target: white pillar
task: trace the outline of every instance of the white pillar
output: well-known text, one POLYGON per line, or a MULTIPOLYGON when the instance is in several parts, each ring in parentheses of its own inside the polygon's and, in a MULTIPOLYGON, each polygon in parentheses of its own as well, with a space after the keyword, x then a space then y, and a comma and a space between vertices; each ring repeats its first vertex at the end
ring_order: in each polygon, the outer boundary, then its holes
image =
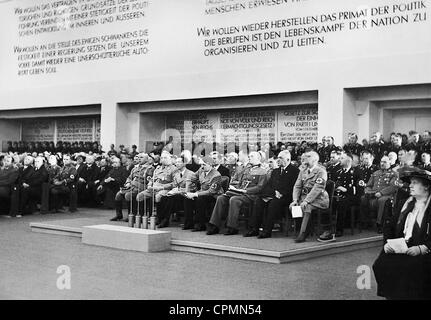
POLYGON ((333 136, 335 145, 343 145, 343 121, 344 123, 343 114, 343 89, 329 86, 325 87, 319 88, 318 99, 318 142, 321 142, 323 136, 333 136))
POLYGON ((111 101, 104 101, 101 106, 101 140, 100 142, 103 148, 103 150, 107 151, 110 149, 110 145, 114 143, 116 150, 120 144, 128 145, 128 123, 127 112, 122 108, 115 102, 111 101))

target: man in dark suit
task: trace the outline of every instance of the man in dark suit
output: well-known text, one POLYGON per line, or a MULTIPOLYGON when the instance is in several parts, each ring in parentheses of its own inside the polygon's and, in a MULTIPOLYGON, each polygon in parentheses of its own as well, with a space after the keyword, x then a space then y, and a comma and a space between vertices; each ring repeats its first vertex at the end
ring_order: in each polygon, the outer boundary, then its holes
POLYGON ((326 170, 328 175, 328 180, 332 180, 333 181, 336 179, 337 173, 342 167, 341 168, 340 158, 341 152, 339 151, 335 151, 335 150, 331 152, 330 156, 330 160, 327 164, 326 166, 326 170))
MULTIPOLYGON (((41 157, 37 157, 34 161, 34 168, 29 164, 24 168, 20 183, 21 188, 19 214, 23 214, 24 210, 26 206, 30 200, 35 200, 40 201, 42 192, 42 184, 48 181, 48 173, 44 165, 44 159, 41 157)), ((27 160, 27 163, 33 162, 33 158, 29 157, 25 158, 32 158, 27 160)), ((26 165, 26 160, 24 164, 26 165)))
POLYGON ((83 168, 78 177, 77 192, 78 190, 78 199, 81 204, 94 205, 96 197, 96 187, 95 183, 98 179, 99 174, 100 170, 95 163, 95 160, 93 156, 90 155, 86 157, 86 163, 83 168))
POLYGON ((274 218, 281 216, 284 208, 292 202, 292 197, 293 187, 299 174, 299 169, 291 164, 291 155, 289 151, 285 150, 279 153, 277 160, 278 168, 273 170, 269 179, 265 185, 261 195, 254 203, 253 212, 249 222, 249 231, 244 235, 245 237, 258 236, 259 239, 272 237, 271 236, 274 218), (263 231, 259 234, 258 230, 263 221, 263 231), (263 213, 266 206, 267 212, 265 218, 263 213))
POLYGON ((230 170, 222 164, 223 162, 223 155, 216 151, 215 151, 211 153, 211 157, 214 161, 215 163, 214 168, 219 172, 221 176, 229 177, 230 179, 230 170))

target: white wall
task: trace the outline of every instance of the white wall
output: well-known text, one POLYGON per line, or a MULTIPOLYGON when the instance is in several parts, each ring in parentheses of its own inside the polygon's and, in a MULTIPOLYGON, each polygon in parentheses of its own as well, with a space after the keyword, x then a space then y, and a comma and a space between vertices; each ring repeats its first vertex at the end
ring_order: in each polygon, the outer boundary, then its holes
MULTIPOLYGON (((336 32, 325 35, 325 44, 320 46, 298 47, 284 50, 211 57, 204 56, 203 38, 197 36, 197 27, 219 28, 294 17, 327 14, 344 11, 355 11, 359 8, 399 4, 397 0, 382 0, 377 3, 371 0, 315 0, 301 1, 280 6, 264 7, 218 15, 205 15, 206 0, 164 0, 150 1, 146 19, 117 24, 71 30, 20 39, 17 35, 16 20, 13 10, 17 3, 22 6, 43 2, 24 0, 19 2, 13 1, 0 4, 0 37, 2 44, 0 51, 0 109, 12 109, 93 104, 102 104, 102 141, 131 144, 130 139, 138 132, 136 114, 130 128, 123 126, 129 119, 127 112, 117 110, 120 103, 208 98, 308 91, 318 90, 319 94, 319 136, 332 135, 339 141, 343 140, 353 117, 350 106, 345 111, 344 88, 352 88, 431 83, 431 36, 431 20, 406 24, 359 30, 336 32), (138 28, 149 28, 150 50, 147 55, 133 57, 59 66, 55 74, 42 76, 18 77, 16 58, 12 53, 15 45, 27 45, 67 40, 125 31, 138 28)), ((364 116, 356 125, 360 131, 364 116)), ((431 16, 429 4, 426 14, 431 16)), ((412 21, 416 11, 410 13, 412 21)))

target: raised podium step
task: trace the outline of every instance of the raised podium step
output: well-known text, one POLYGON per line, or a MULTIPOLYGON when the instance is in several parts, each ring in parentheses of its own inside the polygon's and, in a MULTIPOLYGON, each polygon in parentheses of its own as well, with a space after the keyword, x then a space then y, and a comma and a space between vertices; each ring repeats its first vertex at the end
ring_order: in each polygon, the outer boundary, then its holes
POLYGON ((171 231, 160 231, 154 230, 134 228, 103 224, 101 225, 85 226, 82 229, 82 242, 86 244, 93 245, 115 248, 125 250, 129 250, 145 252, 157 252, 170 250, 171 242, 171 231))

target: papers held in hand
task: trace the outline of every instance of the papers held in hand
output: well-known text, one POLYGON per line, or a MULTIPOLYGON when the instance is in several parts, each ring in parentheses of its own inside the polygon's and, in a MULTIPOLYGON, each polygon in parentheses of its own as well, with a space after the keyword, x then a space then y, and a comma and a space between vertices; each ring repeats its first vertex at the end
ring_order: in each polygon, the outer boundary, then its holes
POLYGON ((408 248, 408 247, 404 238, 399 238, 395 239, 388 239, 387 242, 389 246, 393 249, 395 253, 400 254, 404 254, 407 252, 408 248))
POLYGON ((242 194, 246 192, 246 190, 245 189, 241 189, 237 188, 234 186, 230 185, 228 189, 228 191, 230 191, 234 193, 237 193, 242 194))
POLYGON ((303 217, 303 213, 301 207, 302 206, 292 206, 292 218, 301 218, 303 217))

